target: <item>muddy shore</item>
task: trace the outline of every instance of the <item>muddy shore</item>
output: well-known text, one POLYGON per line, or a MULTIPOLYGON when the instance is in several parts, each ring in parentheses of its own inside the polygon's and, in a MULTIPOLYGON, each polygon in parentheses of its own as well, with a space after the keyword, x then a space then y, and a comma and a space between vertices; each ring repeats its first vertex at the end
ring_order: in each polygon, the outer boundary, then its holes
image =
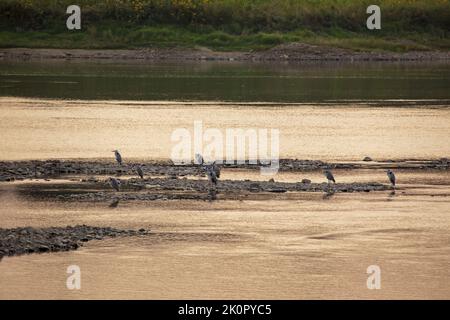
POLYGON ((390 52, 359 52, 346 49, 297 43, 279 45, 270 49, 262 51, 240 52, 239 51, 223 52, 214 51, 204 48, 193 49, 175 48, 149 48, 129 50, 130 49, 104 50, 70 49, 45 49, 11 48, 0 49, 0 60, 96 60, 140 62, 151 61, 187 62, 191 61, 231 61, 254 62, 308 62, 345 61, 349 62, 358 61, 450 61, 450 51, 414 51, 402 53, 390 52))
POLYGON ((101 240, 106 238, 110 238, 130 236, 143 236, 149 234, 149 230, 141 229, 137 230, 124 230, 107 227, 97 227, 82 225, 75 226, 42 228, 24 227, 9 229, 4 229, 0 228, 0 260, 5 256, 13 256, 34 253, 54 252, 63 251, 75 250, 81 246, 86 242, 93 240, 101 240))

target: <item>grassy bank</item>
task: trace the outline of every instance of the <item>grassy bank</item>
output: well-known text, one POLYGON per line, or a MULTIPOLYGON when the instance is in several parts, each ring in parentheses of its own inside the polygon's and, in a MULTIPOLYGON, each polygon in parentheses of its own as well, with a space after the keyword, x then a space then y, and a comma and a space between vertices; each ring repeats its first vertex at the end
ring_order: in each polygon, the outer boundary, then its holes
POLYGON ((443 49, 450 49, 449 31, 450 27, 450 0, 381 0, 376 2, 382 9, 382 30, 368 31, 365 24, 367 18, 366 9, 373 1, 359 0, 219 0, 84 0, 76 1, 82 10, 82 31, 68 31, 65 26, 67 5, 73 4, 73 0, 3 0, 0 4, 0 47, 94 48, 180 47, 206 47, 218 50, 244 50, 269 48, 279 44, 298 41, 307 43, 328 45, 359 50, 380 50, 397 51, 443 49))

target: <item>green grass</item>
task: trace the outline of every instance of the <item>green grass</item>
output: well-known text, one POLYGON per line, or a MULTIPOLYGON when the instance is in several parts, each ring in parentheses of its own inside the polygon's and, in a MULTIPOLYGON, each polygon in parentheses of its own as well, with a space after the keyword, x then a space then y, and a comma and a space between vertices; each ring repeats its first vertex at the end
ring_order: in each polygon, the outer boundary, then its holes
POLYGON ((81 0, 77 2, 82 9, 82 31, 68 31, 65 27, 66 18, 65 9, 73 0, 1 0, 0 5, 0 47, 73 48, 129 48, 152 47, 206 47, 217 50, 257 50, 269 48, 283 43, 300 42, 361 50, 376 50, 399 51, 441 49, 446 50, 450 49, 450 0, 377 0, 382 10, 382 30, 368 31, 365 26, 367 15, 365 11, 371 0, 174 0, 81 0))

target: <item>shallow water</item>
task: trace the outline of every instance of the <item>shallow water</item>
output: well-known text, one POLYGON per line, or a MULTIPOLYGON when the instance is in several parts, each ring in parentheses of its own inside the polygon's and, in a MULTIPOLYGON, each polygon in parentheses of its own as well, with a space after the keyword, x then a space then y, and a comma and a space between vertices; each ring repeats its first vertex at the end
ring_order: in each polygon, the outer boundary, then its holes
MULTIPOLYGON (((450 299, 450 253, 450 177, 448 171, 428 170, 397 170, 398 191, 324 195, 320 193, 292 193, 263 195, 245 201, 174 201, 122 202, 114 209, 108 203, 68 202, 26 196, 25 186, 44 189, 53 183, 68 183, 67 177, 61 180, 0 183, 0 227, 36 226, 40 227, 82 224, 128 228, 149 228, 154 232, 150 237, 112 239, 90 242, 76 251, 3 258, 0 263, 0 299, 168 298, 315 299, 323 298, 406 299, 450 299), (82 290, 73 291, 66 289, 67 267, 75 264, 81 267, 82 290), (366 269, 370 264, 381 267, 381 290, 368 290, 366 269)), ((193 65, 127 65, 76 63, 18 63, 0 62, 0 160, 63 158, 112 158, 111 149, 120 148, 126 162, 141 159, 168 159, 173 145, 169 137, 175 128, 188 128, 192 133, 194 120, 202 120, 205 128, 274 128, 280 130, 280 157, 331 161, 359 161, 367 155, 375 159, 432 159, 450 156, 449 65, 397 65, 393 64, 306 66, 279 65, 273 66, 209 63, 193 65)), ((334 170, 337 182, 388 182, 384 170, 334 170)), ((318 183, 324 180, 322 172, 280 173, 273 178, 277 181, 301 181, 304 177, 318 183)), ((222 170, 222 179, 267 180, 257 170, 222 170)))
MULTIPOLYGON (((186 128, 191 135, 192 157, 194 153, 194 121, 201 121, 203 130, 218 128, 223 137, 223 151, 226 156, 226 129, 232 128, 253 129, 279 129, 279 151, 282 158, 312 159, 325 161, 340 160, 362 160, 366 155, 376 159, 403 159, 407 158, 428 159, 450 156, 450 145, 448 141, 450 130, 450 108, 446 106, 431 108, 424 105, 415 108, 358 105, 349 103, 331 106, 274 104, 269 106, 225 104, 214 102, 203 105, 199 103, 187 104, 168 102, 85 101, 49 100, 0 97, 0 120, 2 124, 2 132, 0 160, 63 158, 107 158, 113 156, 111 150, 120 149, 125 161, 135 158, 154 159, 169 159, 176 142, 172 142, 171 136, 175 129, 186 128)), ((208 142, 203 138, 205 147, 208 142)))
MULTIPOLYGON (((426 173, 400 172, 401 182, 395 195, 386 192, 338 194, 326 199, 319 193, 295 193, 284 195, 270 195, 266 200, 206 202, 202 201, 124 202, 114 209, 108 208, 108 204, 68 203, 57 201, 31 201, 16 191, 16 183, 2 186, 0 196, 2 207, 0 214, 3 228, 27 225, 42 227, 80 224, 113 226, 123 228, 149 228, 154 232, 151 237, 114 239, 90 242, 77 251, 4 258, 0 264, 0 298, 167 298, 313 298, 412 298, 441 299, 450 297, 450 288, 448 284, 450 256, 449 215, 450 175, 437 172, 426 173), (71 264, 79 265, 82 271, 82 289, 76 292, 65 289, 66 269, 71 264), (382 272, 382 290, 368 290, 366 268, 370 265, 380 265, 382 272), (440 179, 440 185, 428 185, 424 177, 440 179)), ((356 181, 362 173, 341 171, 335 175, 356 181)), ((290 181, 295 178, 290 174, 280 174, 280 180, 290 181)), ((371 174, 362 180, 375 178, 378 174, 371 174)), ((320 179, 313 174, 307 176, 313 180, 320 179)))

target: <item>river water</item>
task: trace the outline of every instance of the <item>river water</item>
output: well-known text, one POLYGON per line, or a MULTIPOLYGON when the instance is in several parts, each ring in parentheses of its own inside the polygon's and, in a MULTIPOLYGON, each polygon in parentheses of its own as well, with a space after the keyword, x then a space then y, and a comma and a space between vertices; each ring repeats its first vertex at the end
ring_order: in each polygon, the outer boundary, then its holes
MULTIPOLYGON (((450 253, 450 175, 448 171, 428 170, 401 170, 396 172, 399 184, 397 191, 343 194, 326 197, 318 193, 292 193, 259 197, 255 200, 233 201, 178 201, 125 202, 113 209, 106 204, 64 202, 26 197, 19 186, 65 181, 25 181, 0 184, 0 227, 34 226, 39 227, 82 224, 132 228, 149 228, 154 232, 150 237, 113 239, 90 242, 77 251, 9 257, 0 261, 0 299, 169 298, 315 299, 326 298, 449 299, 450 295, 449 277, 450 253), (81 290, 67 290, 68 265, 80 265, 82 279, 81 290), (366 269, 372 264, 381 268, 381 290, 368 290, 366 269)), ((169 159, 173 145, 169 135, 179 127, 193 132, 194 121, 202 121, 204 128, 217 128, 222 132, 228 128, 270 128, 280 130, 280 157, 332 161, 359 161, 367 155, 375 160, 432 159, 450 156, 449 65, 405 65, 387 64, 270 66, 246 64, 142 65, 137 64, 2 62, 0 66, 0 160, 67 158, 95 159, 112 157, 111 149, 120 149, 126 162, 141 159, 169 159)), ((338 182, 371 181, 387 183, 383 170, 334 171, 338 182)), ((276 181, 323 180, 321 172, 277 173, 276 181)), ((223 170, 223 179, 265 179, 256 171, 223 170)))

